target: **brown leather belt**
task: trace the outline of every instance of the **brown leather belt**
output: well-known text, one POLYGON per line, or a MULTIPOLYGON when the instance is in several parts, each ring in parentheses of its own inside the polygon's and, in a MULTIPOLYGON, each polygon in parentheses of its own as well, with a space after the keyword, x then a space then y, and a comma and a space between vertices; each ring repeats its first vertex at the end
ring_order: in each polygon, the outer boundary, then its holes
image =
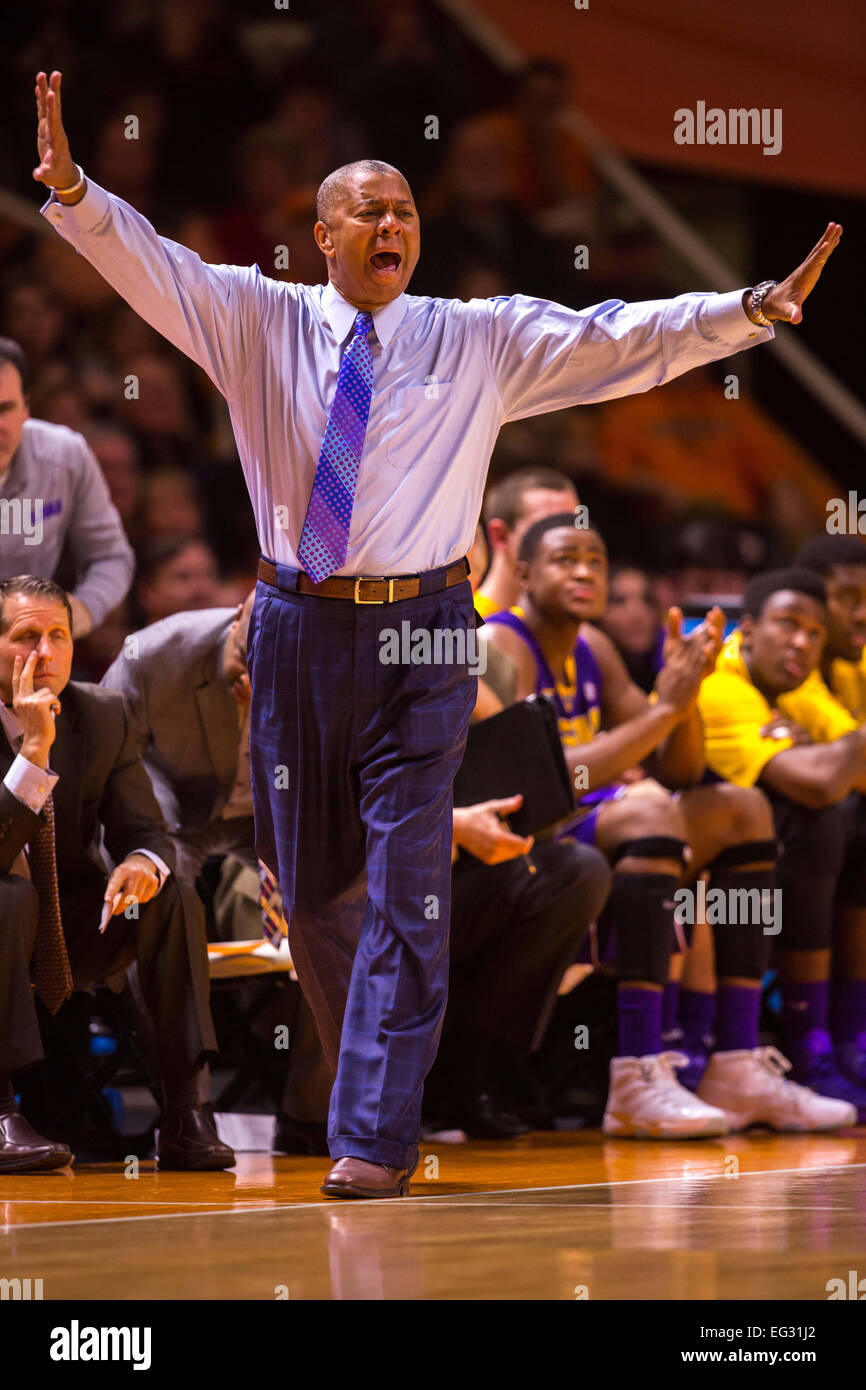
MULTIPOLYGON (((353 601, 357 604, 378 604, 391 603, 418 596, 421 591, 421 575, 393 577, 379 576, 340 577, 333 576, 319 583, 314 582, 305 572, 299 571, 297 579, 296 591, 312 595, 353 601)), ((439 571, 437 581, 425 588, 424 593, 435 593, 463 582, 469 574, 468 560, 464 557, 439 571)), ((260 556, 257 576, 265 582, 278 587, 276 567, 269 561, 260 556)))

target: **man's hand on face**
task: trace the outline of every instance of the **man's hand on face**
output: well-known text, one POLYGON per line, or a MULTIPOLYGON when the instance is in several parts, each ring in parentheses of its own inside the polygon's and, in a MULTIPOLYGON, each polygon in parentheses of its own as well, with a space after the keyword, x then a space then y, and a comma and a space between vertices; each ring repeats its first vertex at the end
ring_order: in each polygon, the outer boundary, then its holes
POLYGON ((116 916, 124 912, 130 905, 128 900, 132 899, 141 904, 145 903, 155 896, 160 888, 160 878, 154 863, 146 856, 139 853, 132 853, 120 864, 115 868, 108 881, 104 895, 104 903, 111 903, 111 916, 116 916))
POLYGON ((55 718, 61 711, 60 699, 47 687, 34 688, 33 674, 38 660, 38 653, 33 649, 25 660, 20 654, 15 656, 12 675, 12 707, 23 728, 21 755, 38 766, 47 767, 48 755, 56 737, 55 718))

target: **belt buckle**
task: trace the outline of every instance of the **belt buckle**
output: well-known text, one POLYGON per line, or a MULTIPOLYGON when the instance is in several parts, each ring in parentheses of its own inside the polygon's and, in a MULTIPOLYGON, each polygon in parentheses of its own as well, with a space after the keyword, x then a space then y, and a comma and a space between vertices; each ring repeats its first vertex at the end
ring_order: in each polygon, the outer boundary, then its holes
POLYGON ((394 594, 393 589, 394 579, 384 576, 364 576, 356 578, 355 583, 353 599, 356 604, 368 604, 379 605, 394 601, 394 594), (387 580, 388 586, 388 599, 365 599, 360 596, 359 587, 362 582, 384 582, 387 580))

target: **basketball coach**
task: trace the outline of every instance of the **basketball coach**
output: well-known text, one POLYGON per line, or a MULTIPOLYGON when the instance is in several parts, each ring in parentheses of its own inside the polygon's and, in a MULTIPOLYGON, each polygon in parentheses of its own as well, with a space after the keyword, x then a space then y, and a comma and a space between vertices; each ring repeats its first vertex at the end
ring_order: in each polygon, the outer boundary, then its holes
POLYGON ((464 302, 406 295, 420 252, 419 218, 410 189, 399 171, 377 160, 355 163, 331 173, 319 190, 314 236, 329 268, 327 287, 275 282, 257 269, 204 264, 191 250, 161 237, 134 208, 87 179, 71 157, 61 114, 61 73, 37 74, 38 180, 53 190, 42 213, 148 323, 205 369, 227 400, 263 551, 247 647, 252 696, 250 743, 258 853, 280 878, 293 958, 335 1076, 329 1119, 330 1172, 322 1190, 329 1195, 380 1198, 406 1195, 416 1162, 423 1081, 436 1054, 447 993, 452 789, 477 688, 470 660, 423 660, 424 646, 465 657, 475 623, 466 555, 473 538, 491 451, 504 421, 647 390, 692 368, 773 338, 772 320, 801 321, 801 307, 842 231, 832 222, 806 261, 784 281, 726 294, 693 294, 633 305, 611 300, 580 312, 522 295, 464 302), (392 632, 409 632, 420 659, 403 664, 380 659, 392 632))

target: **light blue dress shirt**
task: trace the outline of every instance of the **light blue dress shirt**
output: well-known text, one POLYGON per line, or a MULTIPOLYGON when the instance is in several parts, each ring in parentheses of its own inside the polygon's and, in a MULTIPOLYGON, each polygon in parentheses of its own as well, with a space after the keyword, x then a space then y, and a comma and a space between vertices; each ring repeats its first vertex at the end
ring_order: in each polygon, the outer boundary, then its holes
MULTIPOLYGON (((773 331, 751 324, 736 293, 691 295, 628 305, 613 299, 581 311, 522 295, 464 302, 403 294, 372 314, 373 396, 342 575, 415 573, 452 562, 466 553, 474 537, 491 452, 503 422, 647 390, 688 370, 773 338, 773 331)), ((205 264, 195 252, 159 235, 134 208, 88 180, 86 194, 76 206, 63 206, 52 196, 40 211, 146 321, 204 369, 227 400, 263 554, 293 568, 343 351, 357 311, 335 288, 277 282, 250 268, 205 264)))

